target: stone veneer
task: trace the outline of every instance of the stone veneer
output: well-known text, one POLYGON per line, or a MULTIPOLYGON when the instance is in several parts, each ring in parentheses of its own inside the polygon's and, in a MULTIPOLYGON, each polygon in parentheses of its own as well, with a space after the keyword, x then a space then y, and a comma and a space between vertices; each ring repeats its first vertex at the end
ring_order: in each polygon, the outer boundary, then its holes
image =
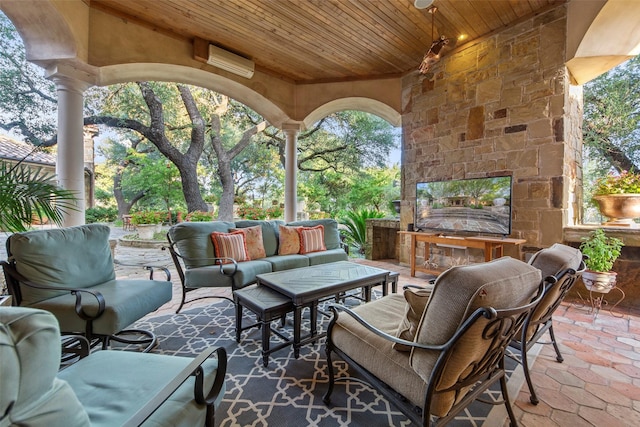
MULTIPOLYGON (((526 239, 525 252, 533 252, 562 240, 563 226, 576 223, 581 197, 581 171, 580 167, 582 99, 581 87, 570 87, 568 72, 565 66, 566 5, 562 5, 475 43, 447 53, 426 75, 412 73, 404 78, 402 100, 403 136, 401 230, 413 221, 417 181, 483 177, 509 174, 513 176, 512 208, 513 212, 512 237, 526 239)), ((401 242, 400 263, 409 263, 409 238, 401 242)), ((505 254, 523 258, 518 249, 512 249, 505 254)))

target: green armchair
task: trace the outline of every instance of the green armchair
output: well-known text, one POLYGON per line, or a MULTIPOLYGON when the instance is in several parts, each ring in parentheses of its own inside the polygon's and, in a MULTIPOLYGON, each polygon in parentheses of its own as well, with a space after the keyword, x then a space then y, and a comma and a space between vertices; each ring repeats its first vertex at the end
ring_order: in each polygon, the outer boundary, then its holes
POLYGON ((167 281, 153 280, 154 267, 144 266, 150 273, 150 279, 116 279, 109 240, 110 228, 96 223, 82 226, 45 230, 39 230, 13 234, 6 241, 8 260, 0 263, 3 268, 9 292, 13 297, 13 305, 47 310, 55 315, 64 334, 83 334, 93 345, 102 344, 103 349, 109 347, 110 340, 145 345, 144 351, 148 351, 156 344, 156 338, 151 332, 142 330, 125 330, 126 327, 170 301, 172 297, 172 286, 168 269, 164 268, 167 277, 167 281))
POLYGON ((226 355, 224 348, 209 348, 194 358, 112 350, 96 351, 59 372, 61 342, 58 324, 54 315, 43 310, 19 307, 0 307, 0 426, 60 427, 101 426, 107 427, 122 426, 214 426, 214 411, 225 393, 226 355))

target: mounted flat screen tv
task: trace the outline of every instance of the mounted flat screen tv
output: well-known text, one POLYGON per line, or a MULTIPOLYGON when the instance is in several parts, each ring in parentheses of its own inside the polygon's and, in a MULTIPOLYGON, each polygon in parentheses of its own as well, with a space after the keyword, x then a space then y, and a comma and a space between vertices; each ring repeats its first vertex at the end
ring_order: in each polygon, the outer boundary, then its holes
POLYGON ((512 181, 511 175, 494 177, 426 182, 418 182, 416 190, 415 230, 421 230, 448 233, 467 233, 501 235, 505 236, 511 234, 511 203, 512 181))

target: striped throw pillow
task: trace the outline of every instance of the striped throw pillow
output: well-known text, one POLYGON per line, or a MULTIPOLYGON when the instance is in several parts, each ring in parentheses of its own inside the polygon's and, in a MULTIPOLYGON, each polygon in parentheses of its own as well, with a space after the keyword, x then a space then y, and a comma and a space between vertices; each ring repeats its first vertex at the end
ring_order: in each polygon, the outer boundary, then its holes
MULTIPOLYGON (((211 235, 214 246, 216 257, 221 257, 232 258, 237 262, 249 261, 250 260, 246 246, 245 233, 241 231, 230 232, 232 233, 214 232, 211 235)), ((225 261, 222 263, 231 263, 231 261, 225 261)))
POLYGON ((324 241, 324 225, 319 225, 314 227, 301 227, 297 230, 300 238, 300 254, 304 254, 314 252, 325 251, 326 247, 324 241))

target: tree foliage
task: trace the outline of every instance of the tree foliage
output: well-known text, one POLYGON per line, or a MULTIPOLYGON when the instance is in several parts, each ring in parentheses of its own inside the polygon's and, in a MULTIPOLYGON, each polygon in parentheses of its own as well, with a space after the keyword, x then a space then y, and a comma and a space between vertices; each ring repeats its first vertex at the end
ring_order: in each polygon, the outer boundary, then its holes
POLYGON ((44 79, 42 68, 27 62, 24 46, 17 31, 11 22, 4 14, 0 13, 0 37, 2 44, 0 51, 0 128, 12 133, 37 146, 53 144, 56 127, 57 98, 55 94, 55 86, 51 81, 44 79))
POLYGON ((584 85, 584 107, 583 140, 588 153, 588 157, 596 163, 594 170, 599 177, 605 174, 612 168, 619 172, 624 170, 633 171, 640 171, 640 55, 632 59, 584 85))

